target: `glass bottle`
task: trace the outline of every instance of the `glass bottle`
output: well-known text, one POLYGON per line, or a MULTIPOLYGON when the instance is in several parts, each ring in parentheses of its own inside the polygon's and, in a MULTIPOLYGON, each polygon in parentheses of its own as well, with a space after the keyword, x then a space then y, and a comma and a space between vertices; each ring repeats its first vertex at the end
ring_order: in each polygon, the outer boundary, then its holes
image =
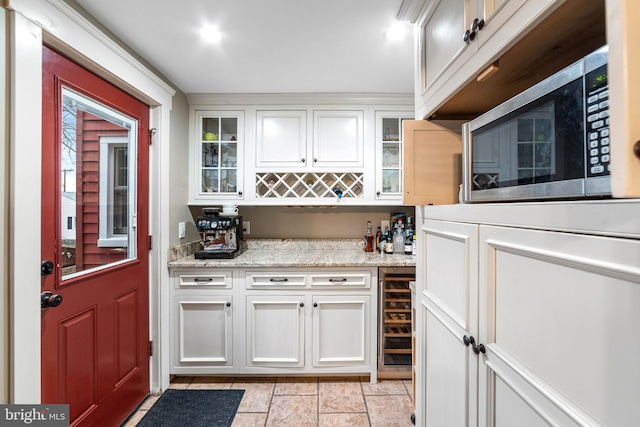
POLYGON ((404 228, 401 217, 399 218, 393 236, 393 253, 401 254, 404 253, 404 228))
POLYGON ((374 243, 375 237, 372 233, 372 225, 371 221, 367 221, 367 230, 365 236, 365 251, 368 252, 373 252, 374 250, 374 243))

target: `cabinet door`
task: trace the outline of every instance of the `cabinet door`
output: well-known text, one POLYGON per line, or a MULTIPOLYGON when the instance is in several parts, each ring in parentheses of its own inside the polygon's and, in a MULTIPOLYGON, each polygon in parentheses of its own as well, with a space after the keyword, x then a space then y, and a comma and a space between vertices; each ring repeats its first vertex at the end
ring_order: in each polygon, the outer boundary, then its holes
POLYGON ((640 36, 636 19, 640 14, 640 2, 633 0, 606 0, 607 19, 607 39, 609 46, 608 66, 610 99, 611 131, 611 181, 613 196, 618 197, 640 197, 640 144, 640 121, 637 116, 640 109, 640 81, 637 77, 640 73, 640 36))
POLYGON ((403 154, 404 150, 403 139, 403 121, 414 118, 412 113, 384 112, 376 112, 376 166, 375 170, 376 176, 376 199, 381 200, 391 200, 396 199, 401 200, 403 195, 403 165, 404 161, 403 154))
POLYGON ((424 331, 417 338, 417 376, 425 380, 418 382, 417 398, 418 418, 416 425, 440 426, 475 426, 477 421, 477 356, 473 353, 471 345, 467 346, 472 337, 476 340, 478 336, 477 312, 478 302, 477 270, 478 266, 478 225, 454 223, 427 220, 420 230, 421 246, 417 285, 418 313, 418 331, 424 331))
POLYGON ((282 167, 297 168, 306 166, 307 158, 307 116, 306 111, 257 111, 257 135, 256 148, 257 154, 256 167, 282 167))
POLYGON ((370 332, 371 328, 370 313, 371 308, 370 296, 352 296, 335 295, 331 296, 313 296, 313 367, 328 366, 363 365, 369 364, 370 356, 369 351, 371 340, 370 332))
POLYGON ((363 126, 363 111, 314 111, 314 132, 312 165, 318 167, 363 167, 364 130, 363 126))
POLYGON ((193 159, 192 191, 194 200, 223 199, 238 199, 242 197, 242 187, 243 165, 244 111, 195 111, 195 118, 192 155, 193 159))
POLYGON ((174 301, 175 324, 174 345, 174 367, 225 366, 231 366, 233 361, 232 342, 232 297, 228 295, 218 295, 208 297, 204 296, 196 297, 176 297, 174 301))
POLYGON ((631 425, 637 417, 637 403, 640 399, 640 365, 638 361, 640 342, 637 338, 640 313, 637 306, 640 299, 640 240, 600 237, 577 234, 487 226, 480 226, 480 284, 479 338, 487 353, 480 356, 479 387, 479 425, 559 425, 566 426, 601 425, 614 426, 631 425))
POLYGON ((464 40, 464 33, 469 28, 470 23, 477 14, 477 0, 434 0, 428 8, 424 19, 419 23, 420 33, 418 43, 418 56, 421 80, 419 88, 421 94, 433 87, 448 71, 455 60, 462 56, 469 46, 464 40))
POLYGON ((247 296, 247 366, 300 367, 304 366, 304 296, 247 296))
MULTIPOLYGON (((461 127, 456 126, 454 131, 429 121, 404 120, 403 124, 404 130, 404 205, 454 204, 458 201, 460 186, 462 180, 461 157, 462 150, 461 133, 461 127)), ((456 125, 461 123, 451 122, 456 125)))

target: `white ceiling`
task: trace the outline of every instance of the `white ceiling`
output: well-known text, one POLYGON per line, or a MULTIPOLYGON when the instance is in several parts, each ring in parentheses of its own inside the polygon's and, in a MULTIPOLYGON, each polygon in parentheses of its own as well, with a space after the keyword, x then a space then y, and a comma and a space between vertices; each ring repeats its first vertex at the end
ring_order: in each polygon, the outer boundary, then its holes
POLYGON ((184 93, 302 93, 306 92, 413 93, 413 38, 409 23, 407 37, 401 41, 386 40, 382 33, 394 22, 402 0, 108 0, 76 0, 81 6, 163 74, 184 93), (199 39, 199 29, 205 25, 216 25, 222 34, 222 41, 214 46, 199 39))

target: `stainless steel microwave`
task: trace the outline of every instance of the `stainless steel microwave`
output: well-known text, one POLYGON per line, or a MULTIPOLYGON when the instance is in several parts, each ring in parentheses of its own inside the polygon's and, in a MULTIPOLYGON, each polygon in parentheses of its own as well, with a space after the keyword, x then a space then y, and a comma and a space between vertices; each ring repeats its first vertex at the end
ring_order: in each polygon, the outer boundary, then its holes
POLYGON ((605 46, 473 120, 463 125, 463 186, 465 202, 480 202, 598 197, 611 195, 610 172, 609 110, 607 64, 609 47, 605 46))

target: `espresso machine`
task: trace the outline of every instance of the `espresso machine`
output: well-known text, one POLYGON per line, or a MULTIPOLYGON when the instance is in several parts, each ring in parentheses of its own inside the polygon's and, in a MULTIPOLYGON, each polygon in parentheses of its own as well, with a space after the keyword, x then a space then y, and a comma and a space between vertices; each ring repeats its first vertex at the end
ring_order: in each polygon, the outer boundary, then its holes
POLYGON ((219 211, 211 209, 205 209, 204 215, 196 217, 195 224, 202 237, 199 250, 194 253, 196 259, 229 259, 234 258, 239 255, 244 251, 243 237, 243 226, 242 217, 237 215, 229 216, 224 216, 219 211))

